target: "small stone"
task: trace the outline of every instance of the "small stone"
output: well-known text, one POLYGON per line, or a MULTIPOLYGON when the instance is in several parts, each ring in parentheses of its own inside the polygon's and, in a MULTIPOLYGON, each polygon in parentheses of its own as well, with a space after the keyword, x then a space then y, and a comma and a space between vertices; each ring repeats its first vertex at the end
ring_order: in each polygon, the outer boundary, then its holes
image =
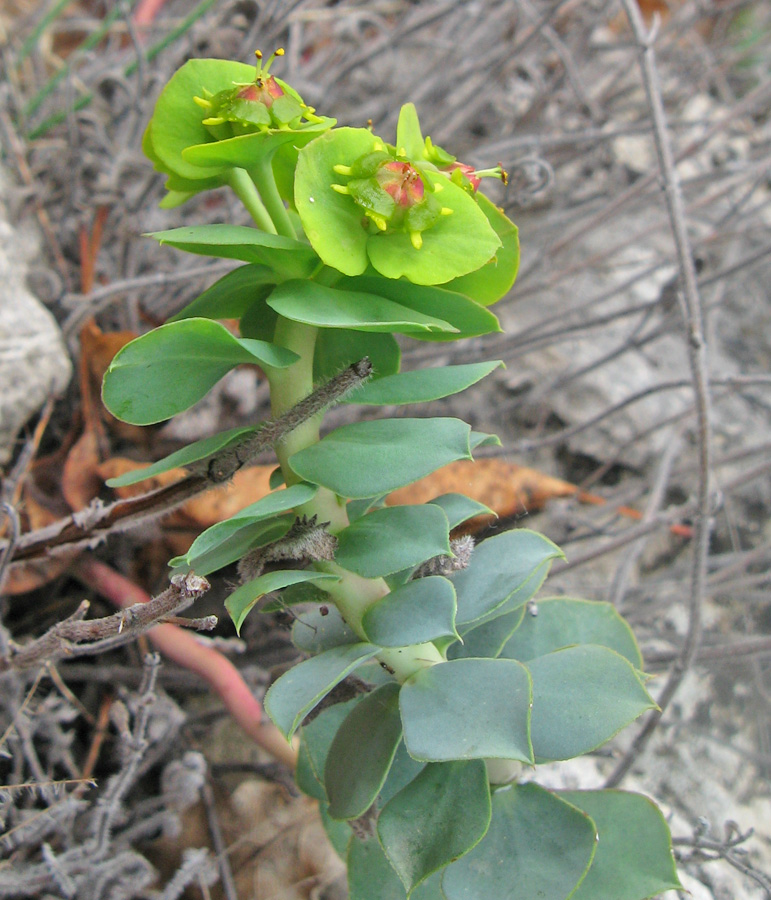
POLYGON ((7 175, 0 169, 0 383, 3 387, 0 397, 0 465, 11 460, 15 441, 20 430, 32 415, 39 410, 49 396, 59 396, 66 389, 72 374, 72 366, 62 334, 54 317, 27 289, 27 274, 39 251, 39 236, 32 227, 12 225, 8 220, 4 199, 8 183, 7 175))

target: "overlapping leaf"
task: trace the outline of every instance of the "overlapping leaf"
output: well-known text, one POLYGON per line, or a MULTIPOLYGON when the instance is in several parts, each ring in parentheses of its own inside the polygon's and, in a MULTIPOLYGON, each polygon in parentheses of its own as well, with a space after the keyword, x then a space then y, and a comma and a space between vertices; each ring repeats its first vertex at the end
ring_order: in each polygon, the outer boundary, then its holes
POLYGON ((491 815, 490 792, 485 764, 481 759, 428 764, 412 782, 407 785, 384 806, 378 819, 378 834, 386 854, 409 894, 432 874, 460 858, 482 840, 489 826, 491 815))
POLYGON ((283 280, 293 278, 308 278, 318 264, 318 257, 307 244, 284 236, 265 232, 254 227, 225 224, 211 224, 213 225, 187 226, 149 234, 161 243, 194 254, 237 260, 270 268, 283 280))
POLYGON ((642 668, 642 657, 631 629, 611 604, 565 597, 552 597, 538 601, 537 614, 525 617, 503 649, 502 655, 524 662, 573 644, 592 644, 604 646, 616 651, 638 669, 642 668))
POLYGON ((239 427, 222 432, 195 442, 146 467, 131 470, 118 477, 108 479, 106 483, 109 487, 117 488, 131 485, 179 467, 186 467, 239 444, 255 433, 258 429, 251 427, 239 427))
POLYGON ((336 286, 342 290, 377 294, 401 305, 430 316, 438 317, 450 323, 458 331, 450 334, 438 332, 410 334, 411 338, 428 341, 446 341, 498 332, 502 330, 496 316, 490 311, 463 294, 443 287, 420 285, 401 280, 391 280, 368 276, 341 279, 336 286))
POLYGON ((409 582, 397 588, 369 607, 362 620, 362 625, 368 639, 379 646, 390 647, 408 646, 446 638, 457 638, 455 627, 456 600, 453 585, 448 579, 440 576, 429 576, 409 582))
POLYGON ((265 297, 269 291, 271 285, 275 283, 276 275, 268 266, 252 264, 238 267, 218 280, 195 299, 167 321, 171 322, 194 317, 201 317, 217 319, 240 318, 251 306, 265 297))
POLYGON ((402 728, 398 702, 400 687, 397 683, 391 682, 381 686, 368 694, 360 701, 341 724, 332 742, 325 762, 324 781, 331 817, 339 819, 351 819, 363 815, 376 798, 386 778, 402 735, 402 728))
POLYGON ((338 581, 340 576, 305 570, 287 570, 283 569, 266 573, 242 585, 227 598, 225 605, 238 633, 247 615, 261 598, 271 592, 295 584, 309 582, 338 581))
POLYGON ((545 578, 550 561, 563 555, 561 550, 543 535, 526 529, 515 529, 488 539, 476 546, 469 566, 455 576, 454 583, 458 599, 458 624, 479 623, 486 618, 512 611, 529 600, 545 578))
MULTIPOLYGON (((199 574, 207 574, 240 558, 248 548, 251 534, 265 523, 312 499, 316 493, 315 485, 297 484, 285 489, 272 492, 254 503, 245 507, 236 514, 208 528, 197 537, 186 554, 171 561, 171 565, 178 567, 185 565, 193 569, 199 574)), ((286 524, 285 532, 291 523, 291 517, 284 517, 280 520, 286 524)))
POLYGON ((490 362, 416 370, 393 375, 365 384, 344 402, 368 405, 401 405, 433 401, 461 392, 476 383, 503 364, 500 360, 490 362))
POLYGON ((530 660, 527 664, 533 683, 533 706, 531 724, 531 736, 536 759, 542 761, 573 758, 597 748, 646 710, 655 707, 655 703, 642 685, 635 669, 624 657, 606 647, 587 644, 564 649, 530 660))
POLYGON ((163 421, 189 408, 199 400, 228 372, 237 365, 247 363, 283 368, 291 365, 299 358, 293 352, 263 341, 235 337, 220 323, 204 318, 191 318, 161 326, 129 343, 117 353, 105 375, 103 385, 103 402, 116 417, 133 424, 145 425, 163 421))
POLYGON ((560 791, 558 795, 590 816, 596 825, 599 837, 596 853, 589 871, 571 900, 643 900, 666 891, 682 888, 676 873, 669 830, 661 813, 654 803, 643 795, 613 790, 595 791, 560 791))
POLYGON ((510 660, 460 659, 436 665, 420 671, 404 684, 400 696, 405 743, 410 754, 417 759, 429 761, 446 761, 458 759, 499 758, 533 762, 533 754, 529 733, 531 693, 530 679, 525 667, 510 660))
POLYGON ((451 461, 471 458, 470 443, 470 427, 458 419, 446 418, 415 419, 405 418, 362 422, 340 427, 316 444, 290 457, 290 465, 298 475, 308 481, 328 488, 339 495, 354 499, 383 495, 425 476, 451 461))
POLYGON ((442 880, 442 888, 447 900, 478 900, 483 895, 485 900, 566 900, 579 884, 591 865, 596 846, 596 830, 592 819, 582 811, 535 784, 523 784, 496 791, 492 801, 492 820, 485 838, 463 858, 447 867, 442 880))
POLYGON ((284 282, 275 289, 266 302, 274 311, 288 319, 319 327, 328 327, 385 333, 440 332, 456 332, 455 327, 441 318, 424 314, 394 302, 374 293, 343 291, 306 280, 295 279, 284 282))
POLYGON ((333 687, 379 650, 369 643, 355 643, 333 648, 300 663, 280 677, 267 692, 264 703, 266 710, 275 724, 289 741, 305 715, 320 702, 333 687))
POLYGON ((338 534, 338 546, 335 557, 337 563, 346 569, 367 578, 383 577, 417 565, 437 555, 450 555, 449 527, 446 515, 438 506, 425 504, 421 506, 396 506, 375 510, 361 517, 338 534))

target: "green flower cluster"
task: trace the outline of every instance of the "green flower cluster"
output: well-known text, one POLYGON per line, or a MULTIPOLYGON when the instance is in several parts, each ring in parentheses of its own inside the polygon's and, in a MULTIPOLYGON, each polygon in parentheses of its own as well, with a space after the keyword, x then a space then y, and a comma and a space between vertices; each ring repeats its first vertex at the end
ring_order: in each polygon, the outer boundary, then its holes
POLYGON ((252 211, 259 227, 295 237, 300 229, 323 264, 349 277, 375 272, 390 279, 405 278, 420 285, 448 285, 487 306, 507 293, 516 275, 519 257, 516 227, 477 190, 482 175, 506 178, 500 167, 479 173, 422 136, 415 107, 408 103, 401 110, 394 146, 364 128, 335 128, 335 119, 318 116, 293 88, 270 73, 271 64, 284 53, 279 49, 264 63, 258 50, 256 68, 225 60, 189 60, 172 78, 161 95, 145 135, 143 148, 158 170, 167 175, 165 207, 175 206, 201 191, 230 184, 252 211))

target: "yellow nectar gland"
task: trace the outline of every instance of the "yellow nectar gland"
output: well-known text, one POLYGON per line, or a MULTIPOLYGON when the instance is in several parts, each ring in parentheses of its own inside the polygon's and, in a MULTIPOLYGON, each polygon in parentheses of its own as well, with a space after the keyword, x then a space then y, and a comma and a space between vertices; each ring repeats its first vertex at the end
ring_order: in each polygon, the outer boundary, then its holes
POLYGON ((371 219, 379 230, 382 232, 387 230, 388 224, 386 220, 380 215, 369 210, 365 210, 365 215, 371 219))

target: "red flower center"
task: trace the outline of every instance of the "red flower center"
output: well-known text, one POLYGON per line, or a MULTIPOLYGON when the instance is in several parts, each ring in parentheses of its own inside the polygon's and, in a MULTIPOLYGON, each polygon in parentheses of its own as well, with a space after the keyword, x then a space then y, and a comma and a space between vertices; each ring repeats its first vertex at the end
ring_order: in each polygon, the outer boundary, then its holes
POLYGON ((381 186, 393 199, 397 205, 407 209, 423 200, 425 188, 422 180, 418 172, 409 163, 396 161, 384 163, 376 174, 377 181, 381 186))
POLYGON ((254 83, 246 85, 239 90, 236 94, 236 98, 243 100, 262 103, 269 108, 276 99, 283 96, 284 92, 272 76, 263 77, 259 76, 254 83))

